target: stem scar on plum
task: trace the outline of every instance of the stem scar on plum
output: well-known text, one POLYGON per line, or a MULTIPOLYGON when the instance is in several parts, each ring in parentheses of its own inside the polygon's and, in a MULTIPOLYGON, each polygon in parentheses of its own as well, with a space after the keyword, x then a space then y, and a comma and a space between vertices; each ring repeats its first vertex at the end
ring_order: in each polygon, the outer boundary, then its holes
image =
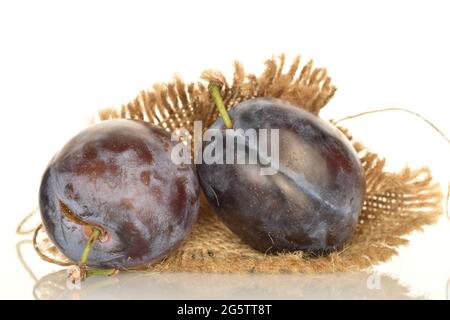
POLYGON ((91 235, 84 249, 79 263, 80 275, 81 280, 84 280, 86 277, 94 275, 105 275, 110 276, 114 275, 118 273, 118 269, 105 269, 87 268, 86 264, 91 250, 98 239, 102 233, 100 229, 93 227, 91 235))
POLYGON ((110 238, 108 233, 100 227, 93 225, 87 223, 78 217, 70 210, 66 204, 60 200, 59 202, 61 211, 65 217, 73 222, 83 226, 84 233, 88 239, 88 241, 85 246, 81 257, 78 266, 79 270, 73 269, 70 273, 70 277, 74 283, 78 279, 83 280, 87 277, 93 275, 107 275, 109 276, 114 275, 119 271, 116 269, 103 269, 89 268, 88 270, 86 265, 90 252, 94 245, 96 241, 102 243, 108 241, 110 238))
POLYGON ((61 212, 66 218, 75 223, 83 226, 83 230, 86 237, 89 238, 91 235, 94 229, 96 229, 100 230, 100 235, 98 236, 98 240, 103 243, 103 242, 107 242, 111 238, 108 232, 99 226, 98 225, 90 224, 84 221, 74 214, 66 204, 60 200, 59 203, 61 212))

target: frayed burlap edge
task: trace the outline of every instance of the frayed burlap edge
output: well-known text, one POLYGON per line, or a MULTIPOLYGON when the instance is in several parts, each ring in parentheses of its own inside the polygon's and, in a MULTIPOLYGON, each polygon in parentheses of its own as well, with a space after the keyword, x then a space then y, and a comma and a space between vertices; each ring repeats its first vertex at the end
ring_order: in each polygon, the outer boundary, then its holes
MULTIPOLYGON (((399 172, 385 172, 385 161, 354 140, 346 129, 338 126, 353 144, 361 160, 366 176, 366 198, 356 231, 342 250, 325 256, 315 257, 301 252, 272 255, 265 255, 250 248, 236 236, 215 216, 202 194, 199 219, 187 240, 174 252, 157 264, 142 269, 162 272, 191 271, 214 272, 301 272, 308 273, 323 272, 356 271, 387 260, 396 254, 399 246, 407 244, 406 235, 436 221, 442 210, 442 197, 439 186, 434 182, 428 169, 422 168, 415 170, 406 167, 399 172)), ((255 97, 275 97, 291 102, 317 115, 336 92, 325 69, 313 68, 310 60, 300 71, 300 57, 295 58, 288 69, 284 72, 285 56, 267 60, 265 71, 259 76, 246 73, 239 62, 234 63, 234 76, 230 85, 221 72, 209 70, 202 73, 203 82, 186 84, 178 75, 171 83, 155 84, 151 90, 141 92, 135 99, 117 109, 110 108, 99 111, 99 120, 126 118, 146 120, 172 131, 183 127, 193 132, 193 121, 201 120, 205 129, 215 120, 218 114, 209 96, 207 85, 209 81, 219 81, 223 84, 222 93, 227 109, 243 100, 255 97)), ((48 240, 44 231, 37 243, 41 250, 62 262, 67 262, 48 240)))
POLYGON ((172 82, 155 84, 151 90, 143 91, 133 100, 117 109, 113 108, 102 109, 99 113, 100 120, 119 118, 127 118, 145 120, 161 126, 171 132, 179 128, 187 128, 192 134, 194 121, 202 121, 204 130, 217 118, 218 113, 209 95, 208 86, 209 81, 218 81, 223 84, 222 95, 225 105, 230 108, 243 100, 256 97, 274 97, 289 101, 296 105, 302 106, 307 110, 317 115, 335 93, 336 89, 331 83, 331 79, 327 74, 326 68, 312 68, 312 61, 308 62, 299 73, 300 57, 295 58, 287 72, 283 72, 285 62, 285 58, 283 54, 277 59, 273 58, 266 61, 266 68, 260 76, 246 73, 241 63, 235 61, 233 79, 230 85, 222 73, 214 70, 207 70, 202 73, 201 78, 206 81, 186 84, 180 76, 176 76, 172 82))

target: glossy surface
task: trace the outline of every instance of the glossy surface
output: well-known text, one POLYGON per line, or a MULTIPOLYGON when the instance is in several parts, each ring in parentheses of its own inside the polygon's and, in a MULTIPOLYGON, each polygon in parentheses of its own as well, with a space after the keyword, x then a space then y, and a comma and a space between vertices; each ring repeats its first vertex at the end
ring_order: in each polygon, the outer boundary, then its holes
MULTIPOLYGON (((32 290, 34 298, 40 300, 77 300, 112 299, 117 300, 126 299, 174 299, 178 300, 193 299, 245 300, 258 299, 272 300, 283 299, 388 299, 401 299, 424 298, 417 294, 410 293, 407 287, 396 279, 383 274, 372 272, 362 272, 311 274, 294 273, 290 274, 263 274, 259 273, 235 274, 203 273, 121 273, 114 277, 90 277, 78 287, 67 281, 67 271, 60 271, 41 277, 32 290)), ((202 315, 196 319, 203 319, 202 315)), ((211 311, 213 315, 217 312, 211 311)))
POLYGON ((52 241, 67 257, 75 261, 79 259, 90 232, 86 224, 100 227, 106 234, 96 243, 88 259, 88 266, 126 268, 158 261, 178 245, 185 238, 197 216, 198 208, 198 181, 192 166, 184 165, 176 165, 171 162, 170 156, 172 145, 169 134, 161 129, 143 122, 128 120, 111 120, 85 129, 67 143, 62 150, 54 156, 44 174, 40 190, 40 209, 44 225, 52 241))
MULTIPOLYGON (((253 99, 242 102, 231 110, 230 115, 233 120, 234 128, 279 129, 279 171, 274 175, 260 175, 261 164, 202 164, 197 166, 200 182, 209 202, 226 225, 252 247, 263 252, 271 252, 303 250, 320 254, 340 248, 350 236, 356 225, 363 201, 365 185, 362 167, 350 143, 334 126, 307 112, 274 99, 253 99)), ((223 121, 219 118, 212 127, 223 129, 223 121)))

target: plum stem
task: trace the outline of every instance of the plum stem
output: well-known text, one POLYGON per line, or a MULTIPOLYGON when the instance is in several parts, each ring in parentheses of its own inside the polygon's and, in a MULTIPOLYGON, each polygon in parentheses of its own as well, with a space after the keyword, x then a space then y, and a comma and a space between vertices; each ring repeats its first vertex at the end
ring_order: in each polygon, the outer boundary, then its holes
POLYGON ((85 268, 91 250, 95 242, 98 238, 100 236, 101 232, 99 229, 95 228, 93 228, 92 233, 82 253, 80 260, 80 266, 81 268, 85 268))
POLYGON ((224 122, 225 127, 229 129, 233 128, 232 121, 224 104, 221 94, 221 87, 219 84, 212 82, 209 86, 209 91, 212 98, 224 122))
POLYGON ((86 245, 82 253, 80 260, 79 265, 81 272, 81 278, 83 279, 88 276, 97 275, 104 275, 109 276, 114 275, 118 271, 115 269, 94 269, 96 268, 87 269, 86 266, 89 255, 96 240, 98 239, 102 232, 97 228, 93 228, 92 232, 86 245))

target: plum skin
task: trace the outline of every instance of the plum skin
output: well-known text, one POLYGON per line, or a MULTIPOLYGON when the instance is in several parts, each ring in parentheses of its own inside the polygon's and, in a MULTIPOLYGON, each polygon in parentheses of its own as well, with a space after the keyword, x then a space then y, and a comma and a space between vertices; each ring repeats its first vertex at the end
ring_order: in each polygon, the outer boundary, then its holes
MULTIPOLYGON (((267 98, 257 98, 244 101, 232 108, 229 113, 233 121, 233 128, 250 129, 279 129, 279 171, 273 175, 260 175, 261 164, 198 164, 197 168, 200 184, 211 206, 225 224, 246 243, 255 249, 267 253, 289 252, 301 250, 320 255, 342 248, 356 227, 363 204, 365 189, 365 178, 362 166, 352 146, 345 136, 333 125, 306 111, 277 99, 267 98)), ((223 145, 225 145, 227 132, 220 116, 210 128, 221 129, 224 134, 223 145)))
POLYGON ((40 189, 40 208, 43 224, 51 240, 60 251, 73 261, 79 260, 89 235, 86 225, 99 227, 107 235, 104 240, 96 242, 88 258, 87 265, 92 267, 126 269, 157 262, 178 246, 187 235, 198 215, 199 203, 199 186, 194 166, 186 164, 175 165, 170 158, 173 145, 169 133, 158 127, 142 121, 121 119, 106 121, 83 130, 66 144, 51 160, 43 176, 40 189))

